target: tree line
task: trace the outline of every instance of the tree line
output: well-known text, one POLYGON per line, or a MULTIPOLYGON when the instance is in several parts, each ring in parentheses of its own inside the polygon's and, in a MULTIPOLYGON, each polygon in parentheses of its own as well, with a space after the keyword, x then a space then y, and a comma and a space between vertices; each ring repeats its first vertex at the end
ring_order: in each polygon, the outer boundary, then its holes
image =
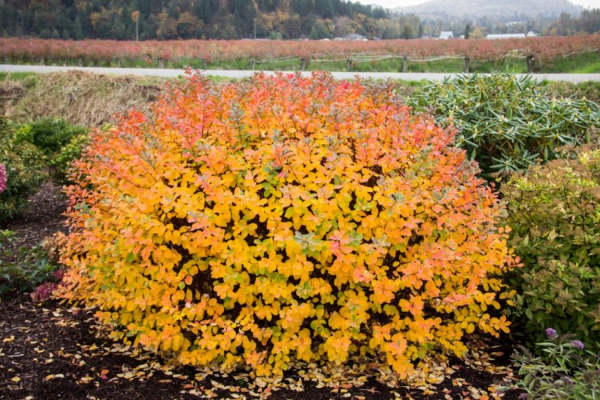
POLYGON ((393 16, 385 9, 343 0, 0 0, 0 20, 3 36, 35 37, 78 40, 89 39, 145 40, 154 39, 233 39, 252 38, 295 39, 299 38, 324 39, 356 33, 369 38, 380 37, 384 39, 418 37, 420 21, 416 16, 393 16))
POLYGON ((548 30, 548 34, 555 35, 560 35, 564 36, 584 33, 591 34, 600 33, 600 8, 592 9, 584 10, 578 18, 573 18, 569 13, 564 13, 555 21, 551 24, 548 30))

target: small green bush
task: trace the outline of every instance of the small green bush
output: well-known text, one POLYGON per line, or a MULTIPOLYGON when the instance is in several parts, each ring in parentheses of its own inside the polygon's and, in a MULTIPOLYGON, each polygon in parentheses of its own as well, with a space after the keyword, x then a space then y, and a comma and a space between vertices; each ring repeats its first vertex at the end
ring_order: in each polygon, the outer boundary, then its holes
POLYGON ((49 161, 50 165, 53 169, 54 177, 60 181, 66 181, 71 164, 76 160, 80 158, 84 147, 89 143, 89 136, 86 134, 80 134, 80 135, 73 137, 67 145, 66 145, 49 161))
POLYGON ((62 148, 68 144, 76 137, 86 134, 86 129, 79 126, 71 125, 63 119, 43 119, 21 127, 21 130, 28 131, 27 138, 29 140, 47 155, 51 157, 60 152, 62 148))
POLYGON ((83 127, 72 125, 65 121, 60 119, 43 119, 32 123, 20 125, 16 131, 16 142, 26 141, 32 143, 40 149, 44 154, 48 164, 51 168, 53 177, 60 182, 65 182, 68 170, 72 162, 80 157, 82 148, 88 141, 87 130, 83 127))
POLYGON ((489 178, 492 173, 504 174, 515 171, 521 171, 536 163, 540 159, 547 161, 557 158, 557 148, 566 145, 578 144, 589 141, 590 128, 600 125, 600 109, 597 104, 584 99, 579 100, 567 99, 552 99, 546 96, 544 87, 529 77, 520 79, 510 74, 496 74, 491 76, 471 75, 463 75, 451 80, 431 84, 413 96, 409 103, 417 111, 432 113, 439 124, 455 126, 459 132, 456 138, 456 144, 466 150, 472 159, 478 161, 485 177, 489 178))
POLYGON ((6 171, 6 189, 0 195, 0 222, 12 218, 26 203, 27 196, 34 192, 46 178, 45 166, 43 153, 32 144, 24 138, 17 135, 15 129, 7 120, 0 118, 0 164, 4 164, 6 171))
POLYGON ((522 260, 524 268, 515 270, 507 279, 517 292, 517 308, 513 312, 517 320, 525 323, 525 331, 532 338, 543 338, 545 328, 554 328, 563 332, 572 332, 578 335, 589 345, 593 345, 593 337, 598 336, 600 328, 600 148, 589 145, 568 155, 566 160, 555 160, 544 166, 535 166, 526 173, 512 178, 502 189, 508 209, 508 222, 512 228, 510 243, 522 260))

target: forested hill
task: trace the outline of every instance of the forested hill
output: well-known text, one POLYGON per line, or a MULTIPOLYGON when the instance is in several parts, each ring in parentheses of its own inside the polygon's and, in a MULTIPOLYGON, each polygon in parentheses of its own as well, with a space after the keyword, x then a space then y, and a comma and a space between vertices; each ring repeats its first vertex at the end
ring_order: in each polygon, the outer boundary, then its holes
POLYGON ((378 22, 389 21, 389 14, 382 9, 341 0, 41 0, 0 0, 0 27, 4 36, 30 36, 48 38, 77 39, 95 38, 102 39, 136 39, 135 12, 139 12, 139 39, 188 39, 195 38, 218 39, 237 39, 254 37, 255 33, 257 38, 292 38, 309 37, 315 39, 328 38, 340 33, 357 33, 367 36, 377 36, 378 22))

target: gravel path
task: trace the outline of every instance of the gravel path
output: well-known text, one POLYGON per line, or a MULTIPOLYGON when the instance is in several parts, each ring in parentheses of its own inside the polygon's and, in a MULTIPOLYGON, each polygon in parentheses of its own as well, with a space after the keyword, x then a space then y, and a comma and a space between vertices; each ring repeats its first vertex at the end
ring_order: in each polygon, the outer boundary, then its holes
MULTIPOLYGON (((29 72, 42 73, 61 72, 73 70, 78 70, 104 74, 148 76, 167 77, 175 77, 184 75, 184 70, 176 69, 125 68, 81 67, 43 66, 19 65, 0 65, 0 72, 29 72)), ((439 81, 449 77, 455 76, 458 74, 446 73, 396 73, 374 72, 331 72, 336 79, 352 79, 357 76, 363 78, 386 79, 392 79, 412 81, 428 80, 439 81)), ((559 81, 578 83, 588 81, 593 81, 600 82, 600 74, 534 74, 538 80, 559 81)), ((249 77, 253 75, 255 71, 243 70, 207 70, 206 74, 210 76, 214 76, 239 79, 249 77)), ((268 74, 273 74, 273 71, 264 71, 268 74)), ((517 76, 525 76, 522 74, 517 74, 517 76)), ((288 74, 292 71, 284 71, 288 74)), ((304 72, 304 74, 310 74, 310 72, 304 72)))

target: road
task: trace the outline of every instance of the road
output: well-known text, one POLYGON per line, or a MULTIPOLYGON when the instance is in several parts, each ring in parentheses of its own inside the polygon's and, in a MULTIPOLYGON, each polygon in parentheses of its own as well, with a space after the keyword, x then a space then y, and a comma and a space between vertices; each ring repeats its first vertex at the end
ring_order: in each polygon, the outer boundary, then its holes
MULTIPOLYGON (((43 66, 16 65, 0 65, 0 72, 25 72, 44 73, 61 72, 77 70, 103 74, 151 76, 170 78, 181 76, 185 74, 184 70, 176 69, 118 68, 89 67, 43 66)), ((450 73, 397 73, 375 72, 332 72, 335 79, 352 79, 356 77, 378 79, 393 79, 411 81, 429 80, 438 81, 458 75, 450 73)), ((600 74, 535 74, 534 76, 537 80, 560 81, 575 83, 590 81, 600 82, 600 74)), ((247 70, 208 70, 204 72, 208 76, 212 76, 237 79, 242 78, 251 77, 255 72, 247 70)), ((271 71, 265 71, 266 74, 275 74, 271 71)), ((526 76, 521 74, 517 74, 517 76, 526 76)), ((284 71, 288 74, 292 71, 284 71)), ((310 72, 304 72, 304 74, 310 74, 310 72)))

